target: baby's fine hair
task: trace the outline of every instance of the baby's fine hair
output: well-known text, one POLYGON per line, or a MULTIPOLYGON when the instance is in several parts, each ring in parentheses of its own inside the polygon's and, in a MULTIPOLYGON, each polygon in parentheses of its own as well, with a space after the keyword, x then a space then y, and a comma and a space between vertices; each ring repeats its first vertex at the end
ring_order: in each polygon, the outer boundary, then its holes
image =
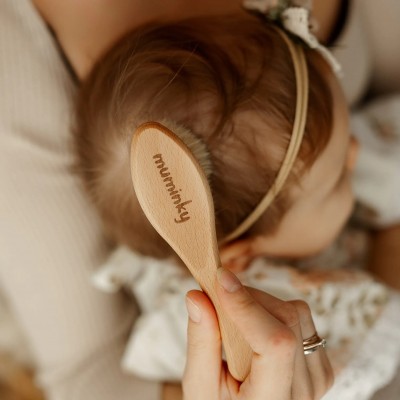
MULTIPOLYGON (((197 18, 176 23, 152 25, 137 29, 123 38, 99 62, 88 79, 83 84, 77 110, 77 125, 75 140, 79 168, 91 198, 96 206, 112 239, 143 254, 164 258, 174 252, 154 230, 142 212, 133 189, 130 172, 130 142, 137 126, 146 121, 170 121, 172 126, 178 125, 190 130, 205 142, 210 153, 212 168, 210 183, 215 206, 217 235, 220 238, 232 231, 255 207, 274 181, 283 159, 292 132, 296 100, 296 85, 293 64, 288 48, 274 26, 252 15, 243 12, 235 15, 197 18)), ((260 219, 246 235, 262 232, 273 233, 282 217, 291 205, 290 190, 304 171, 312 165, 326 145, 331 135, 333 106, 330 89, 320 69, 326 68, 320 56, 311 50, 305 49, 310 85, 308 112, 304 139, 294 168, 282 191, 260 219)))

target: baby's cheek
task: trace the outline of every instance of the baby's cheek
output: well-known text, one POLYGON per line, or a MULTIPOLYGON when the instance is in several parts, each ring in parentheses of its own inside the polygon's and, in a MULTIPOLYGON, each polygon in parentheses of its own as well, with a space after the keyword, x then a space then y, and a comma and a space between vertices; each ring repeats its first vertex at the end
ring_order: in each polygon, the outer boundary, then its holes
POLYGON ((347 220, 350 216, 354 208, 355 202, 355 196, 352 184, 352 178, 350 173, 349 173, 346 179, 343 196, 344 198, 344 203, 345 203, 343 207, 345 212, 345 219, 347 220))
POLYGON ((342 190, 339 191, 338 196, 336 211, 331 213, 330 218, 331 218, 332 232, 332 241, 336 239, 349 219, 353 210, 355 201, 354 198, 354 193, 351 185, 350 176, 348 176, 343 184, 342 190))
MULTIPOLYGON (((345 196, 343 193, 341 199, 331 199, 335 202, 335 206, 327 208, 327 211, 321 219, 317 218, 314 223, 320 225, 319 233, 314 236, 314 241, 310 249, 313 254, 320 253, 330 246, 337 238, 340 234, 351 214, 353 207, 353 194, 348 190, 345 196)), ((312 229, 311 224, 309 229, 312 229)))
POLYGON ((346 162, 346 166, 349 172, 353 172, 354 169, 358 158, 359 148, 360 147, 358 139, 353 136, 350 139, 350 141, 348 153, 346 162))

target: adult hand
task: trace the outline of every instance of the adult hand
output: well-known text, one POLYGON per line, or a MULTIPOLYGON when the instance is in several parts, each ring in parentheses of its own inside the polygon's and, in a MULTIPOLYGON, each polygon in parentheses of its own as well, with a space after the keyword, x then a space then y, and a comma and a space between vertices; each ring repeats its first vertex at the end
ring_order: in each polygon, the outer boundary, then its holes
POLYGON ((316 333, 309 307, 302 301, 283 301, 255 289, 243 287, 235 276, 229 271, 221 269, 218 274, 217 292, 224 310, 234 322, 250 345, 254 353, 249 376, 242 383, 235 380, 229 372, 224 362, 221 362, 221 338, 216 314, 213 305, 205 294, 199 291, 190 291, 187 296, 187 303, 189 315, 187 362, 182 384, 185 400, 286 400, 319 399, 324 395, 333 383, 333 372, 325 351, 322 347, 311 354, 304 356, 303 341, 316 333))

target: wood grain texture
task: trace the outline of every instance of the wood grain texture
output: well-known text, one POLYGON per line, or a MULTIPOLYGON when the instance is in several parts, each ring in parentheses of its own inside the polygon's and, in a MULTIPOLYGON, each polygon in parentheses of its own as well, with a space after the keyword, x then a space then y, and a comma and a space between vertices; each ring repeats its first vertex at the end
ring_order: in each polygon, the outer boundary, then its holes
POLYGON ((216 294, 216 272, 220 264, 215 228, 214 207, 208 181, 199 163, 183 142, 173 133, 159 123, 150 123, 140 126, 132 139, 131 156, 131 170, 133 183, 137 197, 145 214, 153 226, 181 258, 203 290, 207 293, 216 308, 229 371, 238 380, 243 381, 249 372, 252 354, 251 349, 231 320, 224 314, 216 294))

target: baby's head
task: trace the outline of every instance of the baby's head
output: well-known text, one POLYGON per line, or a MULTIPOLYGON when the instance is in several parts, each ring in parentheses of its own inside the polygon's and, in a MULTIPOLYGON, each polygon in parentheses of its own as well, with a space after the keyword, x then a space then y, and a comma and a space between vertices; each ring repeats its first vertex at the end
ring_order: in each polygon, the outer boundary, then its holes
MULTIPOLYGON (((210 153, 212 164, 210 182, 215 206, 217 235, 221 239, 234 230, 258 204, 275 180, 290 141, 296 107, 296 82, 292 57, 287 46, 275 28, 253 16, 244 13, 236 16, 199 18, 168 25, 146 27, 129 34, 103 58, 83 87, 78 110, 78 127, 76 137, 79 166, 90 194, 112 238, 144 254, 163 257, 174 253, 147 221, 136 198, 131 181, 129 156, 131 138, 137 126, 146 121, 169 121, 171 129, 178 125, 190 130, 205 142, 210 153)), ((345 102, 337 81, 330 69, 316 52, 306 49, 309 79, 309 98, 305 134, 295 163, 283 188, 257 222, 230 247, 232 255, 239 256, 244 253, 251 257, 259 255, 299 257, 317 252, 331 242, 345 222, 353 205, 348 172, 349 132, 345 102)))

